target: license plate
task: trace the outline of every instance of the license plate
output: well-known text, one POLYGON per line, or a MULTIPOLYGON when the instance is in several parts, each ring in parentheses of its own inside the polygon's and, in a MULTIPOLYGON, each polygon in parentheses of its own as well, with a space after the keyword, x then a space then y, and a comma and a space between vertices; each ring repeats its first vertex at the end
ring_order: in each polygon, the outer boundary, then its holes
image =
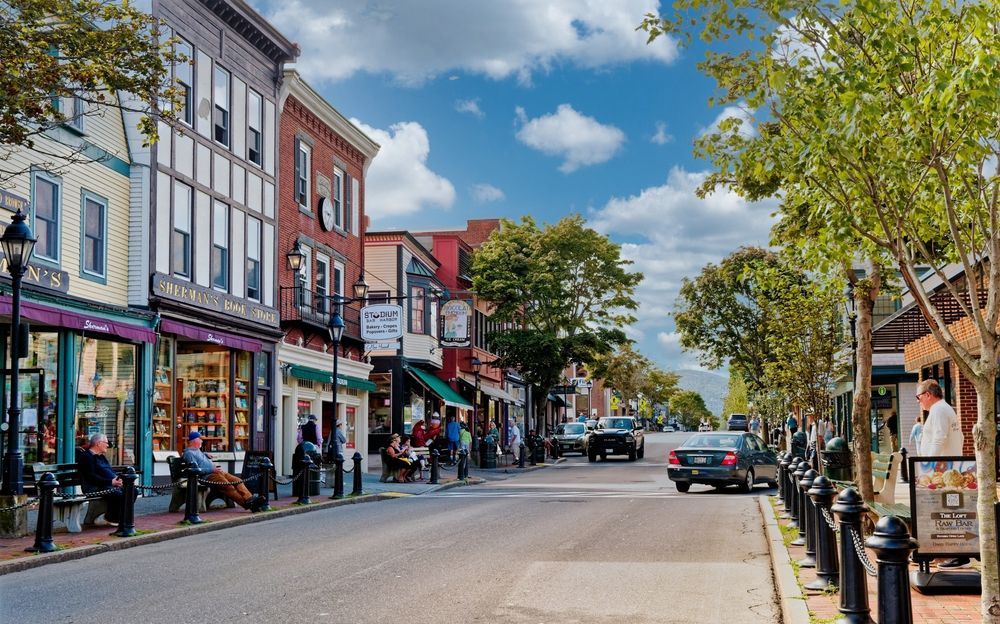
POLYGON ((693 463, 698 464, 707 464, 709 459, 708 457, 700 456, 697 456, 693 457, 693 463))
POLYGON ((694 475, 698 475, 699 473, 699 471, 697 470, 691 470, 690 474, 694 475))

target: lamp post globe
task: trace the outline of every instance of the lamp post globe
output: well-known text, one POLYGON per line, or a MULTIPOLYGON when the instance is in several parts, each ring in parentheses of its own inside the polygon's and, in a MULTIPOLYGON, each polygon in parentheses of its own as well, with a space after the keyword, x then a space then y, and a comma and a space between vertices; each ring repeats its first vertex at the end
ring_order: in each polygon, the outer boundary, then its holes
POLYGON ((3 495, 23 495, 23 460, 20 449, 19 431, 21 410, 19 385, 17 381, 19 377, 19 364, 18 341, 20 321, 20 304, 22 279, 34 250, 36 240, 27 224, 25 215, 18 210, 0 238, 0 242, 7 262, 7 266, 12 280, 12 303, 9 345, 11 355, 10 378, 12 380, 10 393, 6 450, 3 459, 3 495))
POLYGON ((353 298, 356 300, 362 300, 366 299, 369 290, 369 286, 365 280, 363 269, 359 275, 358 280, 354 283, 352 288, 353 292, 353 298))

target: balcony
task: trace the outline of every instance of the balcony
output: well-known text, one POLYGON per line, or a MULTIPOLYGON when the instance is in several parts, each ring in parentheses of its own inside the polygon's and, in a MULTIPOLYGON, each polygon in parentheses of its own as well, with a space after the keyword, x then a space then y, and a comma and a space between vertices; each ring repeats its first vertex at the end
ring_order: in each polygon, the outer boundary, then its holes
MULTIPOLYGON (((319 294, 302 286, 280 287, 280 310, 282 326, 299 325, 308 332, 313 333, 320 331, 326 334, 329 319, 334 308, 330 295, 319 294)), ((360 334, 359 311, 356 304, 341 305, 341 314, 345 324, 344 339, 353 339, 361 341, 360 334)))

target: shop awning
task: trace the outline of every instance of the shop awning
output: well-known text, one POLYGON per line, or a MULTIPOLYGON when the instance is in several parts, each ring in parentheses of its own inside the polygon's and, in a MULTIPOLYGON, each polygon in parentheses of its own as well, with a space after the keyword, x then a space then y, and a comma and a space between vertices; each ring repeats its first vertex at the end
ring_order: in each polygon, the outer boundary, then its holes
POLYGON ((422 370, 417 368, 408 368, 407 371, 419 382, 436 395, 443 400, 446 405, 464 409, 472 409, 472 405, 454 390, 446 383, 431 373, 422 370))
POLYGON ((549 393, 548 400, 556 405, 561 407, 566 405, 566 401, 561 398, 557 395, 549 393))
MULTIPOLYGON (((289 369, 289 374, 299 379, 308 380, 328 384, 332 382, 332 372, 324 371, 306 366, 292 365, 289 369)), ((364 391, 374 391, 378 388, 375 383, 369 380, 345 375, 338 375, 338 386, 346 387, 364 391)))
MULTIPOLYGON (((94 333, 109 334, 130 340, 143 342, 154 343, 156 339, 156 333, 150 328, 117 320, 111 320, 102 316, 75 312, 29 301, 21 300, 20 312, 22 317, 42 324, 78 330, 88 333, 94 333)), ((1 296, 0 301, 0 315, 10 315, 12 311, 12 302, 10 296, 1 296)))
POLYGON ((262 342, 254 339, 238 336, 217 330, 204 328, 163 318, 160 325, 161 333, 166 333, 178 335, 188 338, 245 351, 260 352, 263 346, 262 342))
MULTIPOLYGON (((481 384, 479 389, 485 394, 492 398, 504 401, 513 404, 522 404, 524 403, 503 389, 481 384)), ((461 381, 472 389, 475 388, 474 384, 470 384, 467 380, 463 379, 461 381)))

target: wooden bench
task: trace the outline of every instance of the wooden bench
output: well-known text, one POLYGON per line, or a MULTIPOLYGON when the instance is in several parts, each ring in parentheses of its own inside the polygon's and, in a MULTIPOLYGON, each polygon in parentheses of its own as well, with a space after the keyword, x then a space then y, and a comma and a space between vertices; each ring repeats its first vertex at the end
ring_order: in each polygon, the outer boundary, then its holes
MULTIPOLYGON (((873 503, 890 506, 895 504, 895 492, 901 458, 901 453, 897 452, 890 454, 877 453, 871 452, 872 464, 873 489, 874 497, 873 503)), ((857 483, 848 481, 835 481, 834 483, 841 489, 848 487, 857 488, 857 483)))
MULTIPOLYGON (((188 480, 186 476, 187 463, 178 456, 169 456, 167 460, 171 481, 175 485, 171 493, 171 498, 168 508, 168 512, 176 512, 182 509, 186 504, 188 480)), ((224 496, 218 488, 204 485, 198 483, 198 513, 207 511, 214 500, 221 500, 225 502, 226 508, 232 508, 236 506, 232 500, 224 496)))
POLYGON ((107 503, 99 496, 91 496, 82 493, 82 480, 77 464, 52 464, 34 463, 25 469, 25 485, 37 489, 36 485, 45 473, 52 473, 58 482, 60 491, 72 493, 72 497, 61 497, 57 491, 53 501, 53 519, 64 524, 70 533, 82 533, 82 525, 94 525, 97 519, 107 512, 107 503), (87 511, 81 523, 81 515, 84 505, 87 505, 87 511))

